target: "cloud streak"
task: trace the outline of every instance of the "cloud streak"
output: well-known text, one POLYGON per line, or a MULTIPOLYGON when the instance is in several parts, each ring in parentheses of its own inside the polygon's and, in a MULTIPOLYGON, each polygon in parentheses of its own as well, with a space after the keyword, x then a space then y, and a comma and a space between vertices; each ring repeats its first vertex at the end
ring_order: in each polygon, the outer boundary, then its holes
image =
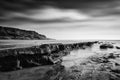
POLYGON ((12 0, 6 1, 8 0, 1 0, 0 3, 1 6, 0 11, 0 22, 11 21, 17 21, 36 22, 50 22, 48 21, 56 22, 56 20, 61 22, 63 19, 63 21, 67 21, 82 20, 90 18, 92 16, 99 16, 110 15, 119 14, 120 6, 119 8, 120 1, 116 0, 83 0, 50 0, 18 0, 19 1, 12 0))
POLYGON ((40 9, 36 10, 33 10, 29 11, 29 14, 23 13, 14 13, 8 17, 14 17, 12 18, 16 17, 20 17, 36 20, 45 20, 43 21, 47 20, 46 21, 50 20, 54 20, 59 19, 66 21, 77 20, 85 20, 91 17, 89 16, 88 16, 79 11, 71 9, 65 9, 65 10, 57 8, 49 7, 47 7, 42 9, 38 10, 40 9))
POLYGON ((120 31, 120 27, 119 29, 120 23, 120 1, 116 0, 16 0, 1 0, 0 3, 1 7, 0 8, 0 24, 6 26, 24 29, 33 30, 34 30, 42 34, 44 34, 51 38, 60 39, 119 39, 120 31))

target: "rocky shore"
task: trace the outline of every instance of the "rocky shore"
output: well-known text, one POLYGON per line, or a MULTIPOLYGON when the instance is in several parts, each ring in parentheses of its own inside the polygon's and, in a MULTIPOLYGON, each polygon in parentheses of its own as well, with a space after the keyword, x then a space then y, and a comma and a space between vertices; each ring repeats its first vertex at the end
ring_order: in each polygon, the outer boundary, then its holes
MULTIPOLYGON (((120 53, 119 46, 111 43, 101 42, 96 41, 94 42, 85 42, 69 44, 64 44, 60 43, 54 44, 43 44, 38 46, 34 46, 25 48, 18 48, 12 49, 0 50, 0 80, 120 80, 120 53), (84 50, 86 51, 88 47, 88 49, 93 50, 92 47, 98 47, 101 51, 99 52, 95 51, 91 56, 87 57, 82 61, 80 62, 78 59, 78 65, 74 65, 66 69, 66 67, 60 63, 64 61, 63 60, 62 58, 68 55, 69 56, 73 50, 84 50), (109 52, 110 49, 113 52, 109 52), (95 46, 98 45, 100 46, 95 46)), ((80 51, 81 56, 83 54, 82 51, 80 51)))
POLYGON ((27 68, 38 66, 45 65, 51 65, 56 64, 61 62, 62 60, 61 61, 62 56, 64 56, 70 53, 71 50, 76 49, 85 49, 86 47, 90 47, 94 44, 98 42, 82 42, 82 43, 66 44, 59 43, 57 44, 43 44, 39 46, 35 46, 24 48, 19 48, 11 49, 1 50, 0 53, 0 71, 6 72, 7 71, 11 71, 27 68))

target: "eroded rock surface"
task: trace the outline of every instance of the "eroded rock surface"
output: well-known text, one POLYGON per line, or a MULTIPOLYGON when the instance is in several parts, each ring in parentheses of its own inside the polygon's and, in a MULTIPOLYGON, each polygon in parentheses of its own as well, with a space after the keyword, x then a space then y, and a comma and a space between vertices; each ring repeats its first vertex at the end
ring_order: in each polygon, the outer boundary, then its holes
POLYGON ((72 66, 67 72, 66 70, 66 76, 63 77, 66 78, 62 80, 120 80, 120 55, 119 53, 115 54, 113 53, 109 53, 107 54, 96 54, 86 59, 87 60, 83 62, 76 66, 72 66))
POLYGON ((83 49, 87 47, 90 47, 95 43, 97 42, 84 42, 82 43, 66 44, 44 44, 39 46, 35 46, 26 48, 21 48, 11 49, 1 50, 0 53, 0 71, 11 71, 25 68, 38 66, 43 65, 48 65, 52 64, 50 65, 63 61, 61 60, 62 56, 68 55, 71 50, 76 49, 82 48, 83 49))
POLYGON ((104 49, 113 48, 115 47, 111 44, 101 44, 100 47, 100 49, 104 49))
MULTIPOLYGON (((65 67, 66 66, 61 65, 61 57, 65 57, 64 56, 69 54, 70 52, 71 51, 80 49, 83 50, 85 49, 86 51, 86 48, 91 46, 96 42, 87 43, 88 42, 84 43, 66 44, 44 44, 39 46, 35 46, 27 48, 25 48, 9 49, 0 51, 1 55, 0 59, 2 60, 0 62, 3 61, 0 66, 0 79, 3 80, 120 80, 120 53, 116 51, 110 52, 106 49, 100 52, 95 51, 95 54, 88 57, 83 61, 82 62, 78 62, 79 64, 68 68, 67 70, 65 67), (6 69, 6 65, 11 67, 7 67, 6 69), (14 70, 18 70, 17 71, 13 71, 14 70), (12 71, 12 72, 8 72, 8 71, 12 71), (20 70, 17 69, 22 69, 20 70), (3 71, 5 72, 2 72, 3 71)), ((109 49, 113 50, 112 48, 109 49)), ((117 50, 116 48, 115 50, 117 50)))

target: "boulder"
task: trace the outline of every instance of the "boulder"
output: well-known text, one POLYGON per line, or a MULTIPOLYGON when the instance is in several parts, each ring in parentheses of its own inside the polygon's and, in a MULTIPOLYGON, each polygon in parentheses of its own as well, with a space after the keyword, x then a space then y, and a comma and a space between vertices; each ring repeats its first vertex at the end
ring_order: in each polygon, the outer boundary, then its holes
POLYGON ((102 44, 101 46, 100 44, 100 49, 105 49, 111 48, 115 47, 111 44, 102 44))

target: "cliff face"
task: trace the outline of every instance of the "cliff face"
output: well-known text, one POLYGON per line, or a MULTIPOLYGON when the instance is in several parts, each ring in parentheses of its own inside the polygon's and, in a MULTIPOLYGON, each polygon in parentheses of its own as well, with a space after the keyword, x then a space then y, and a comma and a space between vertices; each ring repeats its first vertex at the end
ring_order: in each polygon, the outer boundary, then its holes
POLYGON ((11 28, 5 27, 0 26, 0 39, 13 39, 26 40, 45 40, 49 38, 46 38, 46 36, 36 33, 38 32, 25 30, 15 28, 11 28))

